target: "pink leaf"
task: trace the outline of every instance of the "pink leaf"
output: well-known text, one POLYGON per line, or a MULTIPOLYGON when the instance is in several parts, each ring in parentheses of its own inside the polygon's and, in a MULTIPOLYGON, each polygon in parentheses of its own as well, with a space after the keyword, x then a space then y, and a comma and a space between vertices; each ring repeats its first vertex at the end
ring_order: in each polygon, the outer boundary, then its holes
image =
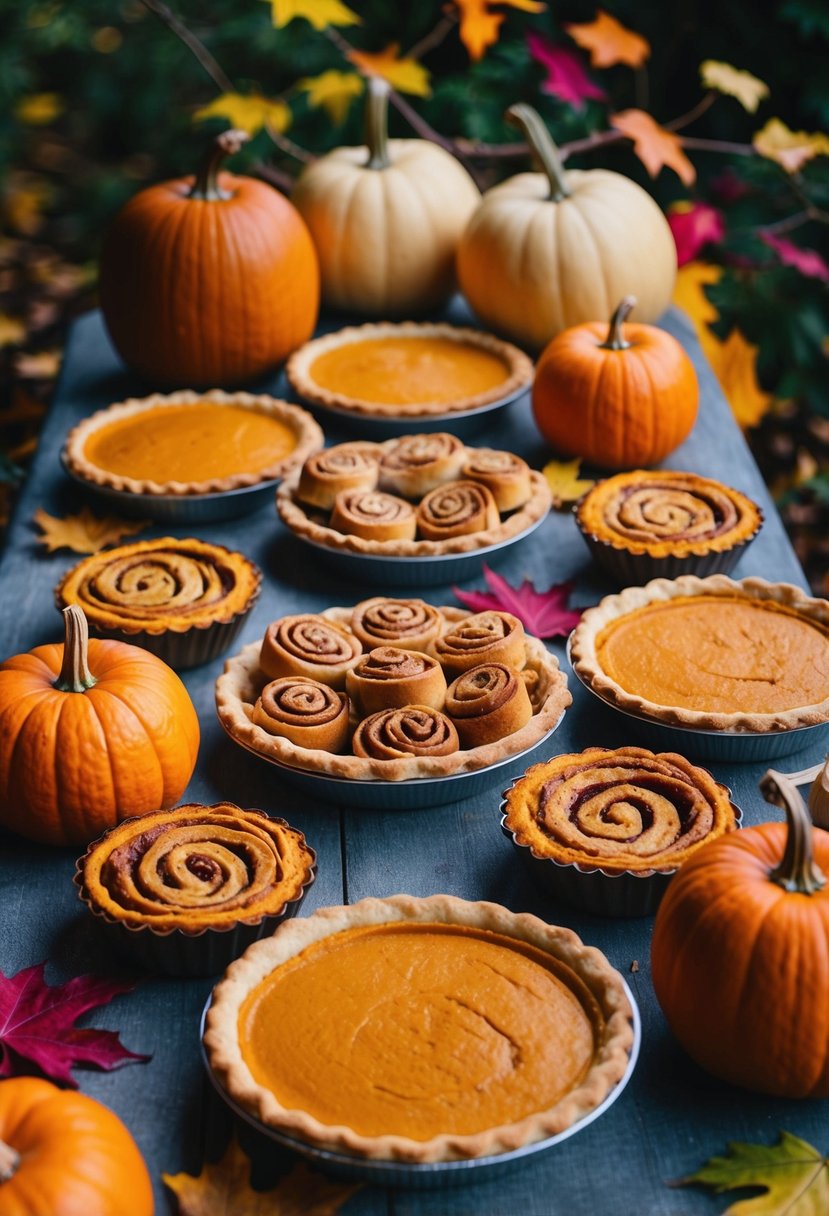
POLYGON ((146 1060, 150 1057, 131 1053, 120 1044, 117 1032, 76 1028, 74 1023, 83 1013, 109 1003, 114 997, 133 990, 134 984, 90 975, 79 976, 62 985, 49 986, 44 979, 45 962, 7 977, 0 971, 0 1078, 33 1071, 31 1066, 52 1080, 73 1087, 77 1087, 70 1070, 77 1065, 93 1066, 107 1071, 131 1060, 146 1060))
POLYGON ((533 583, 527 579, 517 589, 484 564, 482 570, 491 592, 466 592, 453 587, 454 594, 466 607, 476 612, 492 610, 509 612, 520 619, 530 633, 539 638, 549 638, 568 635, 579 621, 582 613, 567 608, 566 604, 574 584, 569 582, 551 586, 545 593, 536 591, 533 583))
POLYGON ((760 236, 766 245, 776 252, 781 262, 796 269, 805 276, 817 278, 824 282, 829 281, 829 267, 821 255, 815 250, 798 247, 792 242, 768 232, 761 232, 760 236))
POLYGON ((672 206, 667 217, 677 248, 678 265, 681 266, 695 259, 700 251, 706 244, 719 242, 724 236, 725 228, 722 212, 706 203, 696 202, 692 203, 679 203, 672 206))
POLYGON ((594 83, 587 74, 578 55, 569 48, 557 45, 543 35, 535 32, 529 32, 526 39, 529 53, 546 71, 547 75, 541 86, 542 90, 579 109, 583 108, 584 101, 590 98, 604 101, 606 93, 594 83))

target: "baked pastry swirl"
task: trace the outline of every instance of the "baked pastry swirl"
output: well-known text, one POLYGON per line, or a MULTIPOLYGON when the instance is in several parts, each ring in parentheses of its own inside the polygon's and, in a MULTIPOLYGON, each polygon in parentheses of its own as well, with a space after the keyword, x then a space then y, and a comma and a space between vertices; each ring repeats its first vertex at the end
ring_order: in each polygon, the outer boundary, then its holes
POLYGON ((440 757, 450 755, 459 749, 459 738, 455 726, 442 712, 427 705, 413 705, 382 710, 362 720, 355 731, 352 742, 353 754, 362 758, 383 761, 392 761, 406 756, 427 757, 440 757))
POLYGON ((522 622, 510 613, 488 610, 463 619, 433 643, 431 651, 448 673, 459 674, 484 662, 498 662, 520 671, 525 665, 525 632, 522 622))
POLYGON ((355 535, 367 540, 382 541, 399 540, 414 540, 417 523, 414 506, 405 499, 374 489, 343 490, 336 497, 331 516, 331 527, 342 533, 355 535))
POLYGON ((409 435, 386 444, 379 466, 379 488, 416 500, 439 486, 458 477, 459 471, 466 454, 466 448, 456 436, 443 432, 409 435))
POLYGON ((391 646, 377 647, 362 657, 356 666, 346 674, 346 690, 365 716, 386 708, 397 708, 415 704, 427 705, 436 709, 443 709, 447 686, 445 676, 437 660, 421 652, 406 650, 391 646))
POLYGON ((351 630, 367 650, 383 645, 398 646, 407 650, 425 651, 442 633, 446 624, 444 617, 438 609, 417 598, 393 598, 379 596, 362 601, 354 607, 350 621, 351 630))
POLYGON ((368 442, 348 442, 325 449, 309 457, 304 463, 300 474, 297 495, 301 500, 324 510, 331 510, 338 494, 347 490, 370 490, 375 488, 378 480, 378 465, 382 450, 380 445, 368 442))
POLYGON ((357 663, 362 653, 362 647, 358 639, 347 630, 322 616, 314 614, 300 614, 280 618, 270 624, 262 641, 259 661, 262 670, 271 680, 284 676, 302 676, 320 680, 338 689, 344 688, 346 672, 357 663))
POLYGON ((446 693, 445 710, 457 729, 462 746, 468 748, 488 743, 514 733, 530 721, 533 711, 526 685, 518 671, 501 663, 485 663, 465 671, 452 682, 446 693))
POLYGON ((272 735, 284 737, 300 747, 321 749, 335 753, 343 751, 349 735, 349 701, 346 695, 316 680, 297 676, 287 676, 269 682, 262 690, 253 711, 252 721, 272 735))
POLYGON ((524 460, 510 452, 485 448, 469 449, 460 471, 460 478, 480 482, 490 490, 500 513, 516 510, 529 500, 532 492, 531 470, 524 460))
POLYGON ((453 482, 440 486, 426 494, 417 507, 417 527, 421 536, 428 540, 441 540, 486 531, 496 527, 500 518, 495 501, 489 489, 483 484, 469 480, 453 482))

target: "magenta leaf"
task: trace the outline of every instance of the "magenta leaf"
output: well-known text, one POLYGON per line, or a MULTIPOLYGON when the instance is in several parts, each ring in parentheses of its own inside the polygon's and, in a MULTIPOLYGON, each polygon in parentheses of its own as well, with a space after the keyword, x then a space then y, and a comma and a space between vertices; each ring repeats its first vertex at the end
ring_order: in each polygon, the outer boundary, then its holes
POLYGON ((676 244, 678 265, 681 266, 694 259, 703 247, 709 243, 717 243, 723 239, 725 228, 722 213, 717 209, 703 202, 696 202, 692 205, 677 205, 670 210, 667 217, 676 244))
POLYGON ((775 251, 781 263, 797 269, 804 276, 817 278, 825 282, 829 281, 829 266, 820 254, 815 250, 798 247, 792 242, 768 232, 761 232, 760 235, 765 244, 775 251))
POLYGON ((31 1073, 33 1068, 55 1082, 78 1088, 70 1070, 78 1064, 108 1071, 130 1061, 145 1061, 151 1057, 130 1052, 121 1045, 117 1032, 76 1028, 74 1023, 84 1012, 108 1004, 114 997, 133 990, 134 983, 87 975, 78 976, 62 985, 48 985, 44 978, 45 962, 23 970, 8 978, 0 971, 0 1077, 31 1073))
POLYGON ((605 100, 607 95, 588 76, 577 53, 567 47, 557 45, 543 35, 536 32, 529 32, 526 39, 529 53, 546 71, 546 77, 541 85, 541 89, 578 109, 582 109, 586 99, 605 100))
POLYGON ((567 608, 566 604, 574 584, 570 581, 551 586, 546 592, 538 592, 528 578, 517 589, 485 564, 482 571, 491 592, 465 592, 455 587, 452 592, 468 608, 476 612, 492 610, 509 612, 520 619, 529 632, 538 638, 550 638, 558 636, 567 636, 580 620, 581 613, 567 608))

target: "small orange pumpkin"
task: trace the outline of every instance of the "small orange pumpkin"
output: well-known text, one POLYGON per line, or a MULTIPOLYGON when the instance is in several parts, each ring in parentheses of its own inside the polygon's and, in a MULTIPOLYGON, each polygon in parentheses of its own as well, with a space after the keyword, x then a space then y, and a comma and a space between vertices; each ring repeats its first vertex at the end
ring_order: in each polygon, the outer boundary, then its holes
POLYGON ((225 157, 237 151, 248 137, 244 132, 228 131, 216 138, 195 178, 174 179, 143 189, 123 207, 113 221, 102 250, 100 273, 100 303, 112 341, 127 365, 156 386, 205 388, 241 384, 267 373, 310 337, 316 322, 319 300, 319 271, 315 249, 305 223, 290 202, 264 181, 218 172, 225 157))
POLYGON ((181 680, 164 662, 138 647, 117 641, 88 640, 87 622, 80 607, 65 608, 65 643, 42 646, 0 663, 0 825, 31 839, 57 845, 84 845, 125 818, 177 803, 195 768, 200 729, 196 712, 181 680))
POLYGON ((829 962, 829 833, 813 827, 808 812, 794 785, 784 775, 770 770, 760 784, 767 799, 785 807, 788 824, 769 823, 727 835, 704 846, 678 870, 659 908, 654 925, 651 956, 653 987, 672 1030, 686 1051, 707 1071, 733 1084, 764 1093, 793 1098, 829 1098, 829 962))
POLYGON ((4 1216, 123 1216, 154 1216, 151 1180, 141 1154, 125 1125, 108 1108, 80 1093, 63 1091, 44 1079, 21 1077, 0 1081, 0 1210, 4 1216))
POLYGON ((610 469, 647 466, 661 461, 688 436, 696 419, 699 396, 698 382, 692 363, 678 341, 660 328, 644 324, 622 325, 637 302, 629 295, 618 305, 607 331, 600 321, 573 326, 556 336, 545 349, 537 366, 532 395, 532 410, 541 433, 558 452, 610 469))

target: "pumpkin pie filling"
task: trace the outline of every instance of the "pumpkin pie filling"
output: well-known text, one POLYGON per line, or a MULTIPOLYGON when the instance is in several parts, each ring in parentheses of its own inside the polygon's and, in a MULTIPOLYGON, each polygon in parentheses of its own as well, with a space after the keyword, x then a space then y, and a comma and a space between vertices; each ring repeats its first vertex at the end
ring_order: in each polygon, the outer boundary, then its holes
POLYGON ((364 1136, 395 1134, 423 1142, 441 1134, 474 1134, 548 1109, 581 1083, 597 1056, 605 1025, 597 1000, 570 966, 532 944, 468 925, 394 923, 354 927, 316 942, 275 969, 252 989, 239 1007, 238 1028, 240 1050, 256 1083, 271 1091, 286 1110, 302 1110, 326 1125, 346 1125, 364 1136))

